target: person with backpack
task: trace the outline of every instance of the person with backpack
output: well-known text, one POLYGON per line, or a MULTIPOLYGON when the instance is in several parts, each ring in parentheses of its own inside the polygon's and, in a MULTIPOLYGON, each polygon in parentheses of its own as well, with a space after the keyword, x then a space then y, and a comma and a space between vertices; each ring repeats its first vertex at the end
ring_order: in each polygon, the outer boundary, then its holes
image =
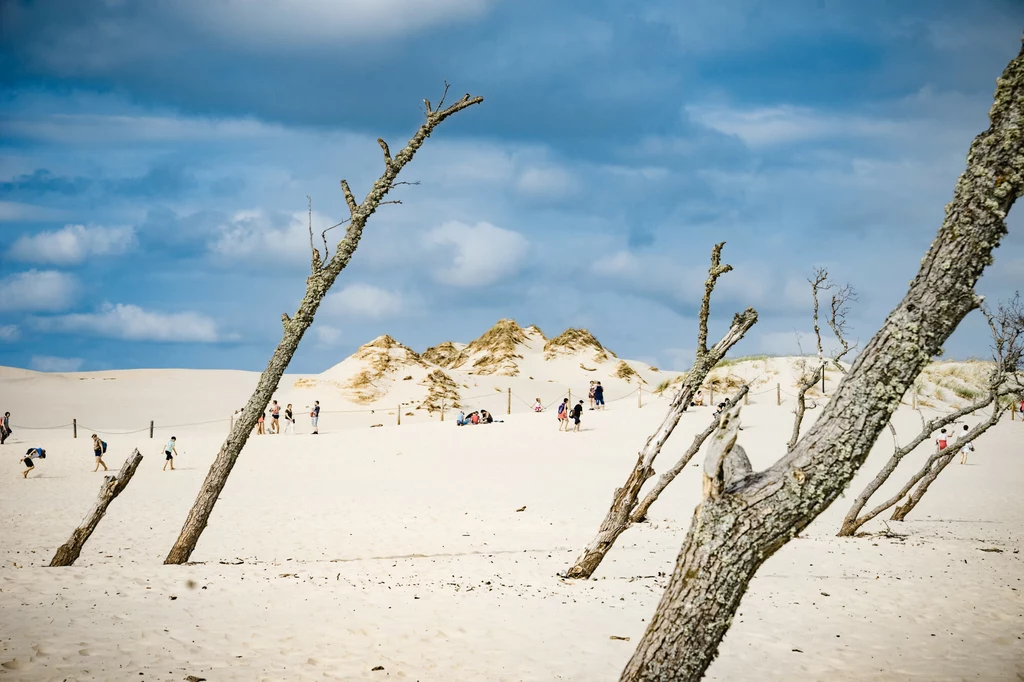
POLYGON ((559 426, 559 431, 564 431, 568 432, 568 426, 569 398, 564 398, 562 403, 558 406, 557 415, 559 426))
POLYGON ((91 435, 96 465, 94 469, 94 472, 98 471, 99 467, 102 466, 104 471, 108 471, 108 468, 101 456, 107 451, 107 444, 99 438, 97 434, 93 434, 91 435))
POLYGON ((596 409, 603 410, 605 406, 604 393, 604 389, 600 381, 597 381, 594 390, 594 400, 596 409))
POLYGON ((44 449, 40 447, 36 447, 34 448, 28 448, 26 455, 23 460, 26 467, 22 475, 27 479, 28 474, 34 470, 34 465, 32 460, 37 458, 42 459, 46 457, 46 453, 44 449))
POLYGON ((583 400, 579 400, 578 404, 572 408, 572 415, 574 423, 573 432, 580 432, 581 417, 583 409, 584 402, 583 400))

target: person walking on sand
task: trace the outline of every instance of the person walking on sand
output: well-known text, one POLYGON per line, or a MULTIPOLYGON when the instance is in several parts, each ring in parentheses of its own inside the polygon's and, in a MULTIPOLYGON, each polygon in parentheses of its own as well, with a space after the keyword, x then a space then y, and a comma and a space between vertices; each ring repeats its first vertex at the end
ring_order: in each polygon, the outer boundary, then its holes
POLYGON ((169 464, 172 471, 175 469, 173 462, 173 457, 177 455, 176 447, 176 437, 172 436, 165 446, 165 463, 162 470, 166 470, 169 464))
POLYGON ((9 427, 10 412, 5 412, 0 422, 0 445, 2 445, 6 439, 10 436, 11 432, 10 425, 9 427))
POLYGON ((605 408, 604 391, 603 387, 598 380, 594 389, 594 400, 596 409, 604 410, 605 408))
POLYGON ((97 434, 93 434, 91 435, 96 465, 94 468, 94 472, 98 471, 99 467, 102 466, 104 471, 109 470, 102 457, 107 448, 107 444, 99 438, 97 434))
POLYGON ((264 412, 258 417, 257 426, 257 435, 265 435, 265 422, 266 412, 264 412))
POLYGON ((573 432, 580 432, 581 417, 583 409, 584 401, 580 399, 578 403, 572 410, 572 415, 574 423, 573 432))
POLYGON ((292 404, 287 404, 285 411, 285 434, 295 435, 295 421, 292 404))
POLYGON ((40 447, 35 447, 36 448, 30 448, 29 447, 23 460, 26 467, 22 474, 25 479, 34 469, 33 459, 43 459, 46 457, 46 453, 44 449, 40 447))
POLYGON ((940 434, 936 440, 937 447, 940 451, 945 449, 948 445, 948 438, 945 427, 940 430, 940 434))
POLYGON ((270 432, 276 434, 280 434, 280 408, 278 401, 274 400, 271 410, 272 421, 271 423, 270 432))
POLYGON ((564 431, 568 432, 568 413, 570 408, 568 398, 564 398, 562 403, 558 406, 557 415, 559 426, 559 431, 564 431))
POLYGON ((588 391, 589 406, 589 410, 595 410, 595 390, 596 382, 591 379, 588 391))
MULTIPOLYGON (((961 459, 959 463, 962 465, 967 463, 968 453, 976 451, 973 442, 967 442, 960 450, 961 459)), ((969 430, 969 426, 965 424, 963 428, 965 433, 960 437, 965 438, 969 430)))
POLYGON ((312 435, 318 435, 318 420, 320 409, 319 401, 315 401, 314 407, 310 414, 313 430, 312 435))

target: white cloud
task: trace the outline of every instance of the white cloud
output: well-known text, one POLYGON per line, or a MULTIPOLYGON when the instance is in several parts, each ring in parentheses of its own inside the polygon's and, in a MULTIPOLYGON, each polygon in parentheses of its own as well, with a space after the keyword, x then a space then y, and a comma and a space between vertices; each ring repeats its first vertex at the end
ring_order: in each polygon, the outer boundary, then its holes
POLYGON ((132 248, 135 242, 133 227, 111 227, 75 225, 67 225, 60 230, 43 232, 32 235, 23 235, 16 240, 8 251, 8 255, 18 260, 41 263, 66 264, 79 264, 91 255, 119 255, 132 248))
POLYGON ((78 288, 77 280, 71 275, 57 271, 47 270, 41 271, 33 269, 26 272, 12 274, 0 280, 0 311, 57 311, 65 309, 70 305, 76 296, 78 288))
POLYGON ((355 283, 346 286, 340 291, 328 294, 325 298, 322 305, 323 312, 330 315, 376 319, 392 317, 401 313, 405 307, 402 297, 397 293, 367 284, 361 283, 355 283))
POLYGON ((257 43, 268 43, 304 46, 317 43, 335 43, 341 38, 369 40, 409 33, 429 26, 482 14, 491 3, 487 0, 433 0, 427 3, 420 0, 348 0, 344 2, 333 0, 223 0, 216 2, 195 0, 175 4, 185 19, 196 23, 205 31, 213 30, 228 38, 243 42, 248 46, 257 43))
POLYGON ((516 187, 523 194, 536 197, 546 197, 555 198, 573 194, 579 188, 574 176, 566 169, 554 166, 527 168, 520 173, 516 181, 516 187))
POLYGON ((75 372, 79 370, 83 363, 83 359, 79 358, 68 358, 49 356, 32 356, 30 360, 30 368, 36 371, 45 372, 75 372))
POLYGON ((20 330, 18 326, 13 324, 8 325, 0 325, 0 343, 7 343, 17 341, 20 337, 20 330))
POLYGON ((436 281, 447 285, 467 287, 488 285, 517 272, 528 252, 529 242, 519 233, 498 227, 486 222, 480 222, 472 226, 455 220, 443 224, 427 233, 424 238, 424 245, 430 250, 432 262, 441 264, 433 269, 433 275, 436 281))
POLYGON ((316 346, 323 348, 333 348, 338 346, 341 342, 343 338, 342 330, 337 328, 325 325, 316 325, 313 329, 316 339, 316 346))
POLYGON ((727 135, 735 136, 751 147, 760 147, 806 140, 836 137, 889 137, 900 132, 904 127, 892 120, 852 115, 832 114, 810 108, 785 105, 741 109, 719 105, 692 105, 685 107, 686 113, 697 123, 727 135))
POLYGON ((166 313, 147 311, 134 304, 103 304, 98 313, 80 313, 34 319, 34 324, 42 330, 63 333, 82 334, 135 341, 212 343, 220 340, 215 322, 207 316, 194 312, 166 313))
MULTIPOLYGON (((254 263, 271 264, 276 262, 309 264, 311 255, 309 239, 309 215, 305 212, 296 212, 289 214, 272 214, 260 209, 237 212, 229 221, 219 227, 219 234, 208 246, 213 254, 247 264, 254 263)), ((337 221, 314 211, 312 217, 314 240, 323 258, 322 231, 337 221)), ((328 241, 332 249, 339 239, 330 237, 328 241)), ((345 228, 341 226, 328 236, 345 228)))

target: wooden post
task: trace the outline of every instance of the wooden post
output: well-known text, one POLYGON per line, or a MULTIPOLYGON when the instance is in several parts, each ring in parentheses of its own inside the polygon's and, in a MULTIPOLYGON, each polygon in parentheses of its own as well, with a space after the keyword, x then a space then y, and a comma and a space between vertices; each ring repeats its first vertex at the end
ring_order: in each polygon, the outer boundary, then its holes
POLYGON ((154 422, 155 421, 151 420, 150 427, 150 438, 153 439, 154 435, 154 422))
POLYGON ((77 439, 77 420, 75 417, 73 420, 73 438, 77 439))
POLYGON ((638 388, 638 408, 642 408, 642 386, 641 386, 639 387, 638 388))
POLYGON ((571 390, 571 389, 568 390, 568 394, 569 404, 572 405, 572 401, 571 390))
POLYGON ((713 387, 709 387, 709 406, 714 406, 716 405, 714 399, 714 391, 713 387))
POLYGON ((68 541, 59 547, 49 565, 50 567, 71 566, 78 558, 85 544, 102 519, 111 501, 123 491, 130 481, 143 458, 136 448, 122 466, 118 474, 105 476, 97 499, 92 509, 83 521, 72 533, 68 541))
POLYGON ((822 369, 821 382, 821 389, 823 396, 825 393, 825 370, 824 365, 822 369))
POLYGON ((509 386, 508 390, 507 407, 507 414, 510 415, 511 413, 511 399, 512 395, 511 393, 511 389, 509 386))
POLYGON ((777 406, 781 406, 781 390, 780 385, 781 384, 777 383, 777 406))
POLYGON ((401 403, 398 407, 397 412, 397 425, 401 426, 401 403))
POLYGON ((744 405, 748 405, 749 403, 749 389, 744 395, 744 405))
POLYGON ((445 405, 443 401, 442 400, 441 406, 440 422, 444 422, 445 409, 445 405))

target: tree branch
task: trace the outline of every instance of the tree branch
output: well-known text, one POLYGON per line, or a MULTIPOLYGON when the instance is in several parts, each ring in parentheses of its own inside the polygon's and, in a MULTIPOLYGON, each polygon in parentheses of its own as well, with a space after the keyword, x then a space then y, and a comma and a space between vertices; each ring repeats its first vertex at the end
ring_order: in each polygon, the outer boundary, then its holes
POLYGON ((377 141, 381 148, 382 148, 385 159, 385 167, 389 166, 393 162, 388 145, 383 138, 378 138, 377 141))
POLYGON ((732 270, 732 266, 727 264, 723 266, 720 262, 721 252, 726 242, 720 242, 713 247, 711 257, 711 264, 705 286, 699 317, 699 324, 697 344, 697 355, 700 356, 707 353, 708 320, 710 312, 710 298, 718 278, 722 275, 732 270))
POLYGON ((311 252, 311 270, 314 274, 320 269, 321 263, 321 257, 319 252, 314 245, 314 241, 312 225, 312 220, 311 197, 307 194, 308 208, 308 223, 311 252))
POLYGON ((795 416, 791 437, 787 444, 787 452, 792 451, 794 449, 799 438, 802 422, 806 409, 806 403, 805 399, 806 393, 820 381, 825 366, 821 364, 808 376, 804 376, 799 386, 796 403, 795 416))
POLYGON ((351 214, 350 221, 354 218, 356 213, 359 209, 359 206, 346 180, 342 179, 340 183, 345 199, 351 214))
POLYGON ((827 269, 823 267, 816 267, 811 278, 807 280, 811 285, 813 301, 813 325, 816 338, 817 351, 819 364, 823 363, 823 349, 820 326, 819 325, 819 301, 818 294, 819 290, 828 290, 832 288, 827 269))

